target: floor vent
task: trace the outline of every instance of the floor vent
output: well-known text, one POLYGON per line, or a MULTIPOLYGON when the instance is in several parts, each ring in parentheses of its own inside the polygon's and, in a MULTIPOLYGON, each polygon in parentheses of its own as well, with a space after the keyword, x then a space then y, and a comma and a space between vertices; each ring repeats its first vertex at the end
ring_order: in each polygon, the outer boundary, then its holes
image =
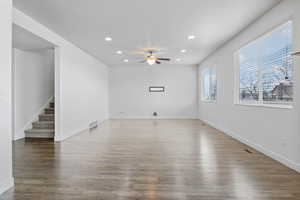
POLYGON ((245 153, 246 152, 250 154, 254 153, 248 149, 245 149, 245 153))

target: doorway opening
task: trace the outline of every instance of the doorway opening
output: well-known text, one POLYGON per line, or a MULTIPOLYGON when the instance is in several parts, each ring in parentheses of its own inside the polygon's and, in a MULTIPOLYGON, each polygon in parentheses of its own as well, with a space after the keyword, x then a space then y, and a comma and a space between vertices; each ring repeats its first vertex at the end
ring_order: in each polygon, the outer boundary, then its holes
POLYGON ((39 37, 19 26, 13 23, 12 58, 12 80, 13 90, 12 94, 13 104, 13 113, 12 117, 13 125, 13 140, 17 140, 25 138, 41 138, 54 139, 55 133, 55 53, 55 45, 39 37))

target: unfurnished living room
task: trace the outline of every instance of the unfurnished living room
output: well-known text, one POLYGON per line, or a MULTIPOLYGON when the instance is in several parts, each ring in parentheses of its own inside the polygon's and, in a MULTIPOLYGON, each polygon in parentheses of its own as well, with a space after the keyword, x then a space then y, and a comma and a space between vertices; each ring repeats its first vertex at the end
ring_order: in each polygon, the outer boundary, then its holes
POLYGON ((0 0, 0 200, 300 200, 300 0, 66 0, 0 0))

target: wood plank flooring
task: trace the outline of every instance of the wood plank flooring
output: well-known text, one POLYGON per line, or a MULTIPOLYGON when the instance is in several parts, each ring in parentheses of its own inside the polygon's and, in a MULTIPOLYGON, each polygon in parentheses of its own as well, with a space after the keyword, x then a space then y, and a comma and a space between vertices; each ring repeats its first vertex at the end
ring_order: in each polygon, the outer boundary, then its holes
POLYGON ((29 199, 36 200, 132 200, 282 200, 293 200, 300 199, 300 175, 296 172, 265 156, 197 120, 109 120, 91 132, 85 132, 59 143, 46 140, 27 139, 14 142, 14 165, 15 187, 0 197, 1 200, 25 200, 29 199), (247 153, 246 149, 252 151, 247 153))

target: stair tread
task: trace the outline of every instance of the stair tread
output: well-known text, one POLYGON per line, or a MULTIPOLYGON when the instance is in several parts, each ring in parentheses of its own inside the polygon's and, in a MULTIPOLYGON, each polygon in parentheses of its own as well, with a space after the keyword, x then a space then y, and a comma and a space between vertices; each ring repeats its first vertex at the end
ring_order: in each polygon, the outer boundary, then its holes
POLYGON ((53 129, 36 129, 32 128, 34 129, 29 129, 24 132, 37 133, 50 133, 48 132, 53 133, 56 131, 53 129))
POLYGON ((56 122, 52 121, 36 121, 32 123, 36 124, 53 124, 56 122))

